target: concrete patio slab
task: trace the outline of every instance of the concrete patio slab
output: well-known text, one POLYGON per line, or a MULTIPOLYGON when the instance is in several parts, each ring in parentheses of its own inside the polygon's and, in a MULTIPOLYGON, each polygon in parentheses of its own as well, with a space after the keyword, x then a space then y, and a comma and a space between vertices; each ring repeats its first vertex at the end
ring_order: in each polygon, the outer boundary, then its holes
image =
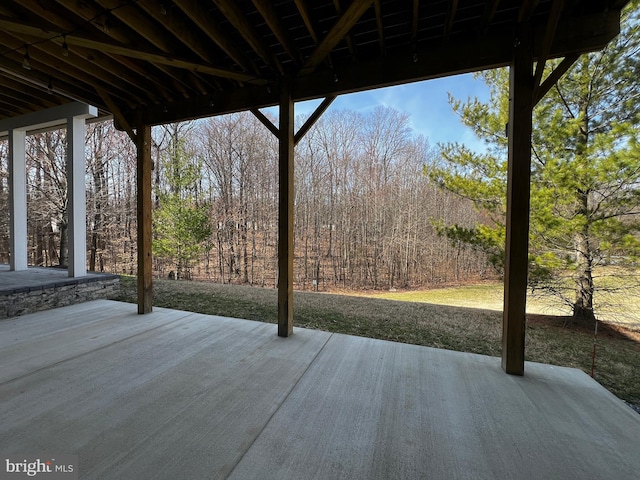
POLYGON ((498 358, 301 329, 285 340, 276 336, 276 325, 155 308, 152 314, 137 316, 135 305, 101 300, 0 321, 0 455, 54 453, 79 455, 81 479, 237 479, 382 478, 635 479, 640 471, 640 416, 581 371, 527 362, 524 378, 503 374, 498 358))

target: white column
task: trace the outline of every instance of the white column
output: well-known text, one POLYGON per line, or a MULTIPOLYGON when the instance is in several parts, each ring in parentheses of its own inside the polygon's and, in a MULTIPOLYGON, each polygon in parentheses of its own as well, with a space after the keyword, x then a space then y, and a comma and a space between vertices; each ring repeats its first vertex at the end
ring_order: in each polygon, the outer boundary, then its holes
POLYGON ((10 240, 10 270, 27 270, 27 206, 26 183, 26 157, 25 146, 26 130, 9 130, 9 180, 10 240))
POLYGON ((68 277, 78 277, 86 275, 86 201, 85 178, 85 119, 78 117, 69 117, 67 121, 67 173, 68 217, 68 246, 69 250, 68 261, 68 277))

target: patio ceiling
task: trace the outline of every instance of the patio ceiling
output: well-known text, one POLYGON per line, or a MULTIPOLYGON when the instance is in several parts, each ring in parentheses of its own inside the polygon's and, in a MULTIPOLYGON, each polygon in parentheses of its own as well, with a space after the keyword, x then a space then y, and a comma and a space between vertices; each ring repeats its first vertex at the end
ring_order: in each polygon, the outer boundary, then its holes
POLYGON ((77 100, 97 106, 103 115, 113 113, 119 126, 130 131, 137 123, 157 124, 279 104, 278 84, 285 78, 292 83, 292 96, 294 101, 328 96, 507 65, 511 60, 520 25, 529 23, 535 31, 534 58, 560 57, 601 48, 619 31, 619 11, 628 0, 430 0, 295 0, 291 1, 243 0, 96 0, 4 0, 0 6, 0 119, 10 117, 77 100))

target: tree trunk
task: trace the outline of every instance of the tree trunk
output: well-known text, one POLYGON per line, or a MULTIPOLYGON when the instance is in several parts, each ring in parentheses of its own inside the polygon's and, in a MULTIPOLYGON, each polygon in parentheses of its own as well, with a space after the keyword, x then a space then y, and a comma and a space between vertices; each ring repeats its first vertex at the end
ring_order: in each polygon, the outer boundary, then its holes
MULTIPOLYGON (((590 239, 590 233, 591 211, 589 203, 590 193, 586 179, 578 178, 583 186, 577 189, 577 201, 576 210, 577 218, 583 219, 584 223, 582 227, 575 235, 576 265, 577 266, 575 279, 576 283, 576 297, 573 309, 573 317, 575 321, 594 321, 593 300, 594 287, 592 274, 593 258, 594 254, 590 239)), ((589 138, 589 124, 588 99, 584 98, 580 106, 580 126, 577 137, 576 150, 577 164, 587 164, 586 154, 589 138)))
MULTIPOLYGON (((574 320, 582 322, 595 320, 595 316, 593 308, 593 302, 594 286, 592 272, 593 255, 589 237, 588 225, 585 225, 581 232, 577 233, 575 241, 576 247, 576 260, 577 266, 575 279, 576 283, 575 302, 573 308, 573 316, 574 320)), ((584 195, 584 205, 587 206, 587 195, 584 195)))
POLYGON ((66 221, 61 222, 59 227, 60 235, 60 242, 58 258, 59 258, 59 266, 64 267, 68 267, 68 226, 66 221))

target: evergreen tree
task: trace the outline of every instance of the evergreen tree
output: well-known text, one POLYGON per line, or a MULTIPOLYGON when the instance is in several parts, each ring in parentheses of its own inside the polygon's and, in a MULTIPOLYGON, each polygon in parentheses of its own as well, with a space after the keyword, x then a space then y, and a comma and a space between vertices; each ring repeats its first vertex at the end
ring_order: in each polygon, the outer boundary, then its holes
POLYGON ((201 179, 202 161, 185 150, 186 141, 177 124, 172 126, 162 168, 165 178, 162 186, 156 185, 157 206, 154 212, 154 230, 153 251, 155 256, 171 263, 175 266, 175 279, 190 278, 190 271, 192 264, 204 250, 206 242, 212 234, 209 217, 210 205, 199 198, 199 180, 201 179))
MULTIPOLYGON (((640 250, 640 91, 637 80, 640 76, 640 11, 635 0, 624 14, 622 34, 602 51, 581 56, 574 65, 539 103, 533 112, 529 285, 553 293, 571 305, 576 319, 595 319, 593 298, 596 291, 612 285, 620 288, 624 282, 608 282, 602 278, 606 273, 637 280, 637 260, 640 250), (601 267, 614 264, 616 268, 600 268, 603 274, 596 277, 595 272, 601 267), (625 267, 628 274, 620 274, 625 267)), ((497 267, 501 267, 504 254, 504 219, 505 209, 507 142, 505 127, 508 116, 508 70, 500 69, 478 74, 490 88, 490 100, 486 103, 473 99, 462 101, 450 98, 451 105, 461 118, 487 145, 486 152, 478 153, 458 143, 441 145, 442 163, 429 174, 443 187, 472 200, 477 208, 487 215, 487 221, 469 230, 455 225, 441 225, 442 231, 452 238, 462 240, 488 253, 497 267)), ((548 62, 547 71, 553 69, 557 62, 548 62)))

